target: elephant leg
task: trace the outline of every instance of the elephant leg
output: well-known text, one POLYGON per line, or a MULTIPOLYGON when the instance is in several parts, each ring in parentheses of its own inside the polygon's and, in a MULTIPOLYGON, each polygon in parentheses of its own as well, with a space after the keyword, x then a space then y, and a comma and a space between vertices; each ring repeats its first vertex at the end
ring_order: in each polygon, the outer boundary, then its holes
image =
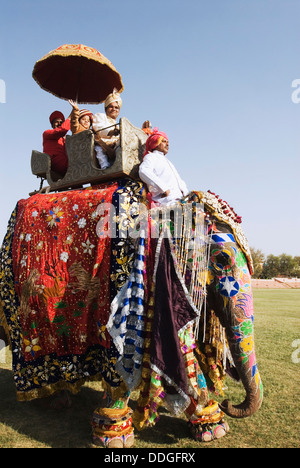
MULTIPOLYGON (((220 409, 216 401, 209 399, 209 394, 205 377, 201 369, 200 362, 206 368, 208 362, 215 369, 214 363, 210 363, 210 359, 204 358, 200 350, 199 345, 194 342, 194 350, 184 353, 185 347, 182 347, 188 373, 187 377, 190 383, 190 387, 194 389, 193 396, 190 396, 190 404, 185 412, 192 437, 196 440, 202 442, 208 442, 225 436, 229 430, 229 426, 224 420, 224 414, 220 409), (207 359, 207 364, 203 362, 207 359)), ((193 333, 190 333, 190 337, 194 338, 193 333)), ((209 373, 211 369, 207 367, 209 373)), ((216 375, 216 370, 212 369, 214 372, 216 375)), ((208 350, 205 351, 209 354, 208 350)))
POLYGON ((106 385, 102 406, 98 408, 94 411, 92 421, 93 443, 96 445, 106 448, 131 448, 134 444, 134 429, 132 423, 132 410, 128 405, 130 393, 123 387, 116 389, 114 389, 106 385))
POLYGON ((217 402, 213 400, 209 400, 205 405, 198 404, 191 397, 191 404, 185 414, 189 418, 188 425, 192 436, 196 441, 203 442, 209 442, 215 439, 218 439, 226 435, 229 431, 229 425, 224 419, 224 413, 221 411, 217 402))

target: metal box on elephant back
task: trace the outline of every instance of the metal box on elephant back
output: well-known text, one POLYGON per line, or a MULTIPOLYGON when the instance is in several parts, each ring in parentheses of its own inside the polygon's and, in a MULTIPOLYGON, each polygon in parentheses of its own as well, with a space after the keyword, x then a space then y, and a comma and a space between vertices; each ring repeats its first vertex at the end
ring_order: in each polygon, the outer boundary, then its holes
POLYGON ((111 166, 106 169, 100 169, 95 153, 94 144, 94 136, 92 130, 87 130, 72 136, 66 135, 66 147, 69 163, 68 169, 64 177, 61 176, 51 170, 51 157, 47 154, 36 151, 32 151, 31 162, 31 169, 33 174, 43 179, 46 179, 49 185, 45 190, 48 192, 64 190, 75 188, 87 184, 93 185, 98 183, 125 177, 129 177, 134 179, 138 178, 138 169, 139 165, 142 161, 147 135, 140 129, 134 126, 125 118, 121 118, 119 123, 120 131, 120 144, 115 151, 115 155, 111 162, 111 166))

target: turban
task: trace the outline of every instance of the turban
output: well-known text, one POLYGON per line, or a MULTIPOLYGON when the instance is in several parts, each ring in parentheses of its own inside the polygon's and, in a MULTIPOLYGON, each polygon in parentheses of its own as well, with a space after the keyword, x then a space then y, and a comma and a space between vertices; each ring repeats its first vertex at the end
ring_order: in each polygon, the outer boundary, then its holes
POLYGON ((49 119, 52 126, 52 122, 57 119, 61 119, 64 123, 65 119, 65 118, 63 114, 59 111, 55 111, 50 115, 49 119))
POLYGON ((80 112, 79 119, 87 115, 88 116, 90 117, 91 122, 93 122, 93 116, 92 112, 86 109, 81 109, 80 112))
POLYGON ((144 156, 155 149, 161 142, 164 139, 168 140, 168 136, 163 132, 159 131, 158 128, 154 128, 152 133, 153 134, 149 136, 146 142, 146 147, 145 151, 144 156))
POLYGON ((109 106, 112 102, 118 102, 120 109, 122 105, 122 100, 119 93, 118 93, 116 89, 114 89, 113 93, 109 94, 106 99, 104 105, 105 108, 109 106))

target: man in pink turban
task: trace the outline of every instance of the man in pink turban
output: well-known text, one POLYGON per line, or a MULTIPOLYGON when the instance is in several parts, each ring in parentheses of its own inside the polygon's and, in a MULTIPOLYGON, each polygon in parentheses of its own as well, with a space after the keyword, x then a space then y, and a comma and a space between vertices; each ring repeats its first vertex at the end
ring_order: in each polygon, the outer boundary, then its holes
POLYGON ((169 148, 169 142, 168 137, 165 133, 160 131, 156 128, 154 128, 152 134, 148 138, 146 142, 146 147, 143 161, 139 168, 139 175, 142 181, 146 183, 154 203, 161 205, 170 205, 174 204, 184 197, 189 193, 188 189, 184 181, 182 180, 173 164, 166 158, 169 148))

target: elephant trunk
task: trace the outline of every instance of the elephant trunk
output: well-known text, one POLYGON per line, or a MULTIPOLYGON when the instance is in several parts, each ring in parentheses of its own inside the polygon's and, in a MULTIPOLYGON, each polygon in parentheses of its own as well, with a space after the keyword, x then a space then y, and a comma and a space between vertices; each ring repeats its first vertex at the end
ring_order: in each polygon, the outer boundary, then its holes
POLYGON ((262 403, 263 391, 261 379, 257 366, 254 346, 253 329, 253 324, 251 318, 247 320, 239 320, 235 326, 226 327, 227 337, 232 357, 239 377, 242 382, 246 392, 246 396, 244 401, 238 405, 234 405, 228 400, 224 400, 219 406, 224 413, 233 418, 244 418, 253 415, 260 407, 262 403))
POLYGON ((231 401, 225 400, 219 405, 221 410, 230 417, 235 418, 244 418, 248 417, 252 415, 260 408, 262 401, 261 395, 254 394, 250 392, 247 392, 245 400, 241 404, 237 405, 233 405, 231 401))

